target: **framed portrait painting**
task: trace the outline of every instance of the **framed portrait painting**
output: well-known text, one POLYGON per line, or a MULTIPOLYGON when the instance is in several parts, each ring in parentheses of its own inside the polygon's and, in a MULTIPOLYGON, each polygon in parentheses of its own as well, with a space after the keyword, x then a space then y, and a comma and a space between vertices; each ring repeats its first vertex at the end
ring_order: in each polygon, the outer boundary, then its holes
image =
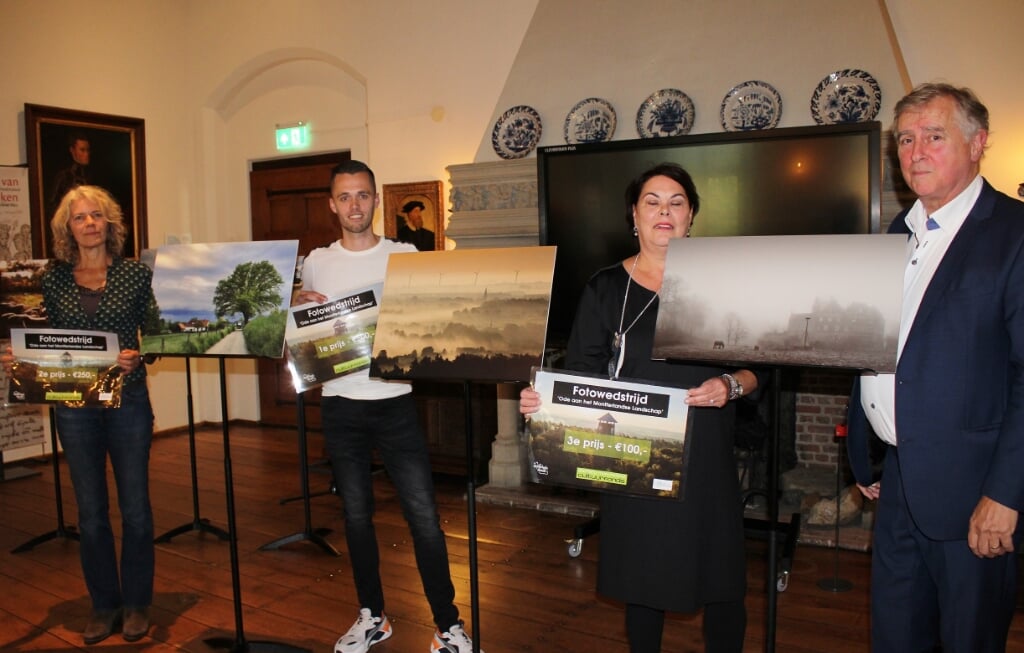
POLYGON ((444 209, 442 201, 442 181, 427 181, 421 182, 383 185, 384 232, 386 237, 415 245, 419 251, 443 251, 445 247, 444 224, 444 209))
POLYGON ((31 104, 26 104, 24 110, 29 172, 29 192, 34 258, 53 258, 53 240, 49 223, 64 194, 73 187, 85 184, 100 186, 108 190, 121 206, 127 232, 123 255, 127 258, 135 258, 147 246, 146 211, 145 143, 144 120, 140 119, 31 104))

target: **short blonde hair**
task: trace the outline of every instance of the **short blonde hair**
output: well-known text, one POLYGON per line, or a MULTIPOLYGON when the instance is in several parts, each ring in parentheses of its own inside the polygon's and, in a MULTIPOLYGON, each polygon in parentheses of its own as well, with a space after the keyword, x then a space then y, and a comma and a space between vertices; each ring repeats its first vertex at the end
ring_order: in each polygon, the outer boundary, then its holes
POLYGON ((109 192, 99 186, 83 185, 72 189, 64 195, 51 220, 51 229, 53 237, 53 257, 64 262, 74 264, 78 262, 79 250, 71 230, 72 205, 77 201, 86 200, 93 202, 99 207, 108 224, 106 243, 107 253, 114 257, 121 256, 127 233, 121 207, 109 192))

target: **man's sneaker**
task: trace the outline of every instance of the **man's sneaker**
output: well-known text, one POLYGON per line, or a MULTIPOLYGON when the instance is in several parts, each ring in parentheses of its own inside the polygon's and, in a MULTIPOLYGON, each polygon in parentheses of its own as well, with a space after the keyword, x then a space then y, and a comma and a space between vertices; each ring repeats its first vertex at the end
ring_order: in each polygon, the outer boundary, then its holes
MULTIPOLYGON (((430 649, 431 653, 472 653, 473 649, 472 640, 465 632, 461 623, 452 626, 445 632, 436 631, 430 649)), ((484 653, 481 649, 480 653, 484 653)))
POLYGON ((392 628, 386 616, 382 613, 380 617, 374 617, 368 608, 361 608, 359 617, 346 633, 339 638, 334 649, 335 653, 365 653, 370 647, 387 639, 392 635, 392 628))

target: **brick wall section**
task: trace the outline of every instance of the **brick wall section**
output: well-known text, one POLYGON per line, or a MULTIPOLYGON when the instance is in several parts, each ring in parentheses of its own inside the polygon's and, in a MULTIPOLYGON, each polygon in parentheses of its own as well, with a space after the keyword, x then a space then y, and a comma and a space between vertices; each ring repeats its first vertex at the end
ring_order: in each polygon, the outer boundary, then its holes
POLYGON ((835 425, 845 422, 849 394, 854 376, 853 372, 806 368, 801 373, 796 395, 796 414, 795 427, 796 449, 799 465, 835 467, 837 457, 837 441, 834 436, 835 425))

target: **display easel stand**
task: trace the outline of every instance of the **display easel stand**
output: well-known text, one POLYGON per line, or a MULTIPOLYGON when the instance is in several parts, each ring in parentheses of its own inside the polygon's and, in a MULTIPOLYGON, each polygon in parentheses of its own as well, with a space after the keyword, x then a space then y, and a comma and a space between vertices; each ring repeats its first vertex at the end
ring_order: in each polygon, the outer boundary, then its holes
POLYGON ((193 511, 193 520, 172 529, 154 539, 154 543, 165 543, 169 542, 178 535, 192 531, 210 533, 215 535, 222 540, 228 540, 228 533, 221 528, 211 525, 209 519, 200 518, 196 455, 194 414, 190 368, 190 357, 185 357, 186 390, 191 480, 193 511))
POLYGON ((778 559, 778 511, 779 505, 778 474, 779 443, 781 438, 780 401, 780 392, 782 380, 781 369, 776 367, 773 372, 773 385, 772 419, 774 431, 767 460, 768 478, 767 490, 768 494, 769 546, 767 570, 767 599, 765 649, 766 653, 773 653, 775 649, 777 619, 778 577, 777 567, 778 559))
POLYGON ((66 526, 64 522, 62 499, 62 493, 58 455, 58 448, 56 432, 55 410, 53 406, 49 406, 49 413, 51 453, 55 491, 55 496, 57 519, 57 529, 35 537, 13 549, 11 553, 21 553, 29 550, 42 543, 55 539, 69 539, 78 541, 80 537, 73 527, 66 526))
POLYGON ((218 356, 224 462, 225 492, 226 496, 232 589, 235 625, 235 636, 231 638, 223 637, 209 638, 204 640, 209 647, 219 649, 227 649, 235 653, 254 652, 311 653, 310 649, 269 641, 247 641, 244 634, 242 611, 238 552, 230 445, 225 363, 224 356, 218 356))
POLYGON ((772 432, 766 458, 766 486, 767 519, 744 518, 745 533, 766 537, 768 544, 766 557, 766 603, 764 653, 774 653, 776 640, 778 593, 788 587, 790 567, 799 533, 800 523, 800 513, 793 513, 788 524, 779 521, 778 461, 782 427, 780 412, 781 400, 782 370, 777 367, 773 369, 771 389, 773 399, 771 414, 772 432), (784 532, 782 558, 784 562, 782 573, 779 570, 779 536, 784 532))
POLYGON ((467 379, 463 384, 464 390, 466 445, 467 483, 467 530, 469 557, 470 585, 471 615, 473 636, 472 641, 472 653, 480 653, 481 647, 478 583, 477 533, 475 499, 476 478, 475 473, 473 439, 473 420, 470 383, 467 379))
MULTIPOLYGON (((335 495, 337 494, 336 490, 333 486, 334 479, 332 475, 332 486, 325 490, 309 493, 309 499, 322 496, 335 495)), ((279 500, 279 505, 286 505, 286 504, 298 501, 304 501, 305 499, 304 495, 300 494, 301 495, 285 497, 279 500)), ((319 466, 326 466, 329 470, 330 466, 329 461, 324 460, 315 463, 312 465, 319 466)), ((307 465, 307 470, 313 466, 307 465)))
POLYGON ((840 593, 850 591, 854 585, 848 580, 839 578, 839 547, 840 527, 841 487, 843 460, 843 439, 847 433, 845 425, 838 425, 835 430, 835 435, 839 444, 837 453, 836 476, 835 515, 833 577, 820 579, 817 583, 819 589, 835 593, 840 593))
POLYGON ((341 555, 339 551, 323 537, 332 531, 328 528, 320 528, 314 529, 311 525, 311 515, 310 502, 308 453, 304 398, 304 392, 299 392, 296 397, 300 479, 304 512, 304 529, 299 532, 279 538, 260 547, 260 550, 275 550, 285 545, 302 541, 308 541, 314 543, 326 552, 337 557, 341 555))

